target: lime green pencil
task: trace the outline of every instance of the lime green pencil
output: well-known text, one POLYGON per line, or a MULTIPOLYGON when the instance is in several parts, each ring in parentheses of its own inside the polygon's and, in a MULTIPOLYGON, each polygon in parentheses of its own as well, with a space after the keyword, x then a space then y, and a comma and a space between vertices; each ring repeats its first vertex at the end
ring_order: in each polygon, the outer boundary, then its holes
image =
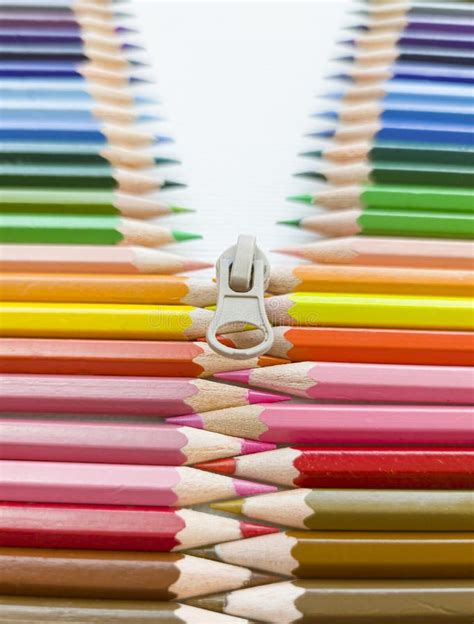
POLYGON ((362 209, 354 209, 320 215, 304 217, 300 219, 281 221, 279 223, 303 228, 327 236, 333 237, 350 236, 358 234, 369 236, 373 235, 388 236, 411 236, 435 238, 468 239, 474 239, 474 218, 473 214, 411 211, 402 211, 362 209))
POLYGON ((64 215, 55 215, 17 214, 5 213, 0 215, 0 243, 72 244, 93 245, 117 245, 121 244, 140 245, 147 247, 154 247, 175 242, 201 238, 199 235, 174 230, 136 220, 114 216, 64 215))

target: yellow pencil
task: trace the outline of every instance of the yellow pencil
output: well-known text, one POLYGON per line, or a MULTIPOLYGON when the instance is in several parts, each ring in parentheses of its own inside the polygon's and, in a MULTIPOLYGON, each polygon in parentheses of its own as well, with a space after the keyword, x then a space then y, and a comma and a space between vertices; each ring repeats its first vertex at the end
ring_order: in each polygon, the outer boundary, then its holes
POLYGON ((349 293, 325 293, 297 293, 270 298, 266 300, 266 306, 270 321, 276 325, 355 327, 367 327, 464 330, 472 331, 474 327, 474 309, 472 300, 468 297, 448 297, 359 294, 349 293))
POLYGON ((7 302, 2 304, 2 320, 0 330, 0 335, 4 337, 71 338, 140 339, 157 340, 191 340, 204 336, 208 325, 213 315, 212 311, 184 305, 130 305, 7 302))

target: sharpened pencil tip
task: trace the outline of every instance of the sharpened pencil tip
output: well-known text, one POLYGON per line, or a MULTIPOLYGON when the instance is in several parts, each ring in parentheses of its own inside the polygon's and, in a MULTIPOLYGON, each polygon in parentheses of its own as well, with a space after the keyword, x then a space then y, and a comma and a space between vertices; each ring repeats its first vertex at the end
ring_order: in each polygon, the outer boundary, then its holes
POLYGON ((205 261, 197 260, 193 260, 183 259, 183 272, 186 272, 198 270, 213 268, 215 264, 205 261))
POLYGON ((342 56, 336 57, 332 59, 335 62, 354 62, 355 58, 354 55, 346 55, 342 56))
POLYGON ((314 138, 332 138, 335 134, 335 129, 326 129, 328 130, 323 130, 311 133, 307 136, 314 138))
POLYGON ((137 121, 142 123, 149 122, 153 122, 160 121, 163 119, 157 115, 155 115, 148 113, 140 113, 137 117, 137 121))
MULTIPOLYGON (((240 521, 240 528, 243 538, 259 537, 258 536, 271 534, 279 532, 278 528, 245 521, 240 521)), ((245 499, 236 499, 242 501, 245 499)))
POLYGON ((339 116, 339 115, 337 111, 321 111, 312 114, 312 117, 328 119, 333 120, 337 120, 339 116))
POLYGON ((147 67, 150 65, 149 64, 145 62, 138 59, 128 59, 128 64, 134 67, 147 67))
POLYGON ((161 188, 164 190, 165 189, 180 188, 186 188, 188 184, 179 182, 177 181, 167 180, 162 184, 161 188))
POLYGON ((220 613, 224 613, 227 606, 227 593, 223 593, 219 594, 214 594, 210 596, 198 597, 185 600, 184 604, 194 607, 206 610, 220 613))
POLYGON ((241 514, 245 499, 241 498, 240 499, 236 499, 228 501, 222 501, 217 503, 213 503, 209 506, 213 509, 220 511, 237 514, 241 514))
POLYGON ((202 239, 202 235, 186 232, 178 230, 172 230, 172 235, 176 242, 182 242, 191 240, 195 240, 202 239))
POLYGON ((153 84, 153 81, 149 79, 136 76, 130 76, 128 79, 130 83, 135 84, 153 84))
POLYGON ((286 401, 291 399, 291 397, 280 394, 254 390, 248 390, 248 398, 249 404, 272 403, 286 401))
POLYGON ((186 554, 216 561, 221 561, 221 559, 217 553, 215 546, 207 546, 209 547, 192 548, 186 550, 186 554))
POLYGON ((313 203, 313 199, 311 195, 306 194, 304 195, 290 196, 286 198, 289 201, 294 201, 307 204, 311 204, 313 203))
POLYGON ((342 99, 344 96, 343 92, 339 91, 332 91, 334 92, 329 92, 320 96, 328 99, 342 99))
POLYGON ((246 497, 261 494, 273 492, 277 491, 277 487, 272 485, 254 482, 238 479, 233 478, 233 483, 235 494, 239 497, 246 497))
POLYGON ((166 422, 169 423, 176 424, 182 426, 187 426, 200 429, 204 428, 203 420, 199 414, 188 414, 190 415, 178 416, 168 418, 166 422))
POLYGON ((345 73, 340 73, 336 74, 332 74, 325 77, 329 80, 336 80, 348 82, 348 81, 352 81, 352 77, 345 73))
POLYGON ((231 476, 235 474, 237 466, 236 459, 232 457, 226 458, 204 462, 199 463, 194 465, 194 467, 210 472, 214 472, 220 474, 231 476))
POLYGON ((323 156, 323 151, 321 150, 315 150, 313 151, 303 152, 299 154, 300 157, 317 158, 322 158, 323 156))
POLYGON ((276 445, 272 443, 263 442, 254 440, 247 439, 243 439, 241 447, 241 454, 252 454, 276 449, 276 445))
POLYGON ((155 143, 173 143, 174 141, 175 140, 171 137, 163 135, 155 135, 154 139, 155 141, 155 143))
MULTIPOLYGON (((157 156, 154 159, 154 163, 157 165, 168 165, 181 164, 181 161, 174 159, 165 157, 157 156)), ((187 209, 186 211, 194 212, 193 211, 193 210, 187 209)), ((183 211, 185 210, 184 208, 183 211)))
POLYGON ((145 96, 137 95, 134 98, 136 104, 141 105, 157 105, 160 103, 159 100, 149 97, 145 96))
POLYGON ((301 219, 291 219, 289 220, 282 220, 277 222, 277 224, 286 225, 295 227, 299 227, 301 222, 301 219))
POLYGON ((230 371, 222 372, 214 374, 214 378, 220 379, 226 381, 240 383, 248 385, 250 380, 250 376, 252 371, 251 369, 242 369, 244 370, 230 371))
POLYGON ((355 44, 355 39, 348 39, 344 40, 341 40, 336 43, 339 45, 349 45, 354 46, 355 44))
POLYGON ((328 181, 326 177, 323 173, 315 171, 307 171, 303 172, 299 172, 294 174, 295 177, 310 178, 308 179, 328 181))
POLYGON ((173 213, 191 213, 195 212, 195 210, 188 208, 172 205, 170 207, 170 211, 173 213))

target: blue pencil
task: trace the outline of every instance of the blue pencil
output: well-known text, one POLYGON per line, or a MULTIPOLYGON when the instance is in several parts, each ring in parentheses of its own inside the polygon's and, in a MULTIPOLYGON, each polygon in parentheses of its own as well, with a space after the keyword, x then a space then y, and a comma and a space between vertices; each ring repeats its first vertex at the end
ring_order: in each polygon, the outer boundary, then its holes
MULTIPOLYGON (((75 28, 47 29, 36 29, 21 27, 23 28, 13 29, 2 27, 0 29, 0 44, 79 44, 84 43, 83 31, 75 28)), ((102 37, 96 36, 97 44, 103 47, 109 47, 117 44, 109 41, 107 37, 102 37)), ((119 34, 126 34, 134 31, 125 27, 119 26, 114 31, 119 34)))
POLYGON ((346 80, 351 80, 359 84, 371 81, 402 80, 406 80, 468 84, 474 84, 474 71, 468 68, 457 68, 449 66, 397 62, 387 66, 379 66, 369 69, 352 69, 346 73, 330 77, 346 80))
POLYGON ((64 122, 52 123, 35 121, 24 122, 2 121, 0 123, 0 140, 9 141, 49 141, 60 142, 64 141, 73 142, 117 143, 123 145, 147 145, 172 141, 169 137, 154 135, 148 132, 138 131, 117 126, 110 126, 94 120, 75 124, 64 122))
POLYGON ((470 125, 437 125, 410 123, 397 124, 384 123, 378 122, 356 125, 348 125, 333 129, 312 133, 308 136, 315 137, 332 138, 338 141, 352 141, 369 139, 393 141, 407 141, 411 143, 419 142, 443 144, 472 145, 474 140, 474 127, 470 125))
POLYGON ((20 124, 30 121, 47 122, 55 122, 77 124, 92 122, 99 119, 113 123, 135 123, 159 121, 161 119, 156 115, 145 113, 136 112, 131 109, 126 109, 114 107, 110 107, 64 108, 29 107, 29 108, 15 106, 10 108, 4 104, 2 105, 1 118, 2 122, 13 122, 20 124))
MULTIPOLYGON (((379 104, 380 113, 376 117, 384 123, 401 124, 405 122, 413 123, 443 124, 449 124, 474 125, 474 115, 473 108, 436 110, 422 109, 409 105, 396 107, 396 105, 388 108, 383 104, 379 104)), ((315 117, 338 120, 349 122, 360 121, 368 117, 363 116, 362 106, 361 104, 351 118, 351 108, 346 108, 340 111, 336 110, 319 112, 312 115, 315 117)), ((363 108, 367 109, 369 107, 365 106, 363 108)))

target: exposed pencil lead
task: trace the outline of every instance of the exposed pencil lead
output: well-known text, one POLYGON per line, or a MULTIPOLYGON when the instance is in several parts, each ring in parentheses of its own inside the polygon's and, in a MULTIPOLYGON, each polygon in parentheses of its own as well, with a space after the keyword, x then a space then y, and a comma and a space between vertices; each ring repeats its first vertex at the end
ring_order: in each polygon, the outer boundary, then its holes
POLYGON ((171 137, 162 135, 155 135, 155 142, 158 143, 173 143, 174 141, 175 140, 171 137))
POLYGON ((312 196, 307 194, 303 194, 305 195, 291 196, 285 198, 289 201, 294 201, 303 203, 308 204, 312 204, 312 196))
POLYGON ((218 554, 214 546, 209 546, 207 547, 195 548, 189 549, 185 552, 190 555, 212 560, 217 561, 222 561, 218 554))
POLYGON ((242 508, 245 501, 245 499, 240 498, 242 499, 238 499, 218 502, 210 505, 211 508, 216 510, 223 511, 236 514, 240 514, 242 512, 242 508))
POLYGON ((295 177, 300 177, 307 178, 315 180, 320 180, 327 181, 327 180, 326 176, 322 173, 317 171, 306 171, 304 172, 299 172, 294 174, 295 177))
POLYGON ((127 59, 128 64, 134 67, 148 67, 149 65, 149 63, 142 61, 139 59, 127 59))
POLYGON ((337 62, 354 62, 355 58, 355 56, 353 55, 343 55, 345 56, 341 56, 333 58, 332 61, 337 62))
POLYGON ((185 232, 178 230, 172 230, 173 238, 177 241, 181 242, 184 241, 202 239, 202 235, 186 232, 185 232))
POLYGON ((334 74, 326 76, 327 79, 332 80, 336 80, 348 82, 353 80, 352 77, 345 73, 341 73, 337 74, 334 74))
POLYGON ((191 213, 196 211, 194 210, 189 208, 172 205, 170 207, 171 212, 174 213, 191 213))
POLYGON ((321 111, 314 113, 311 115, 312 117, 329 119, 334 120, 334 119, 338 119, 339 116, 337 111, 321 111))
POLYGON ((317 158, 322 158, 323 156, 323 150, 315 150, 313 151, 303 152, 299 154, 300 157, 317 158))
POLYGON ((221 593, 219 594, 214 594, 211 596, 198 597, 189 599, 183 602, 187 605, 215 612, 224 613, 227 605, 227 593, 221 593))
POLYGON ((130 76, 129 78, 129 82, 135 84, 150 84, 148 85, 154 84, 154 81, 149 79, 136 76, 130 76))
POLYGON ((301 219, 291 219, 289 220, 285 220, 277 221, 277 224, 288 225, 288 226, 299 227, 301 222, 301 219))
POLYGON ((337 99, 341 99, 345 96, 344 95, 342 92, 338 91, 339 92, 332 92, 326 93, 319 97, 322 97, 326 99, 333 99, 331 100, 337 99))
POLYGON ((353 39, 347 39, 345 40, 341 40, 336 43, 339 45, 347 45, 354 46, 355 44, 355 40, 353 39))
POLYGON ((187 187, 187 184, 175 181, 168 180, 167 179, 161 187, 164 191, 164 189, 179 188, 183 188, 187 187))
POLYGON ((140 113, 137 117, 137 121, 142 123, 149 122, 153 122, 162 121, 162 119, 160 116, 151 114, 149 113, 140 113))
POLYGON ((307 137, 314 138, 318 137, 319 138, 332 138, 335 134, 335 129, 326 129, 328 130, 323 130, 315 132, 312 132, 306 135, 307 137))
POLYGON ((154 161, 155 165, 176 165, 181 164, 181 161, 174 159, 165 157, 157 156, 155 158, 154 156, 154 161))
POLYGON ((135 103, 139 105, 152 105, 156 106, 160 103, 157 99, 150 97, 138 95, 134 97, 135 103))

